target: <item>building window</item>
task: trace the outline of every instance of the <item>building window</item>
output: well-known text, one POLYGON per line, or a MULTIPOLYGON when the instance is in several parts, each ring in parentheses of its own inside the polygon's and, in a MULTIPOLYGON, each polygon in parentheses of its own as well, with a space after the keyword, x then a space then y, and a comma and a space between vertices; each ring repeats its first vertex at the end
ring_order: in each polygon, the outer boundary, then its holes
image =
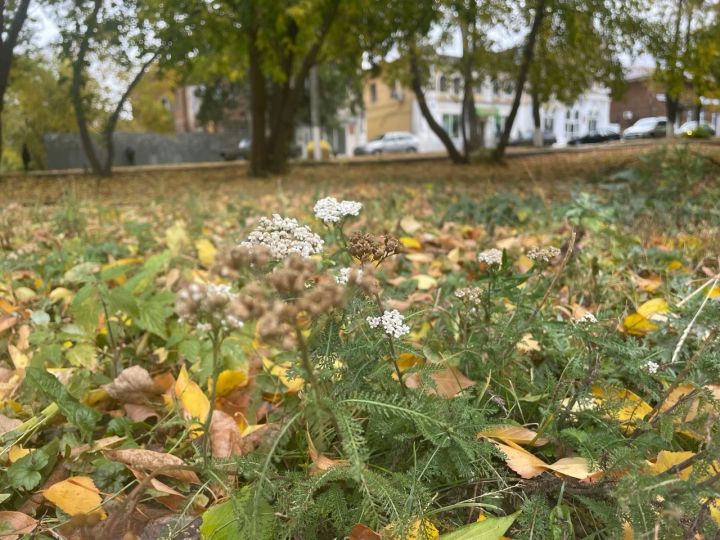
POLYGON ((457 139, 460 135, 460 116, 456 114, 443 114, 442 118, 442 122, 444 130, 452 137, 457 139))
POLYGON ((554 132, 554 111, 546 111, 544 115, 543 126, 543 130, 546 132, 554 132))
POLYGON ((597 131, 599 113, 596 109, 592 109, 589 114, 588 127, 588 132, 593 133, 597 131))
POLYGON ((370 102, 373 103, 377 102, 377 88, 375 83, 371 83, 369 89, 370 98, 370 102))
POLYGON ((402 101, 403 99, 403 91, 402 87, 399 82, 394 82, 391 88, 390 94, 392 99, 394 99, 398 101, 402 101))
POLYGON ((447 92, 448 90, 448 81, 446 76, 442 74, 439 78, 438 91, 443 92, 447 92))
POLYGON ((575 109, 569 109, 566 111, 565 132, 566 138, 569 139, 576 137, 579 133, 579 110, 575 109))
POLYGON ((453 78, 453 90, 454 94, 459 95, 461 92, 461 79, 460 77, 457 77, 453 78))

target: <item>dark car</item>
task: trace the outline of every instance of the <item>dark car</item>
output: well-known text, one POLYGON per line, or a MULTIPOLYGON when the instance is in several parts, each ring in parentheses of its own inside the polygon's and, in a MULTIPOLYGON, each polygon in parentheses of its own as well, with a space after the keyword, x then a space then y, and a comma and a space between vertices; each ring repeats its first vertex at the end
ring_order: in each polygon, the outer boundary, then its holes
POLYGON ((616 140, 620 140, 620 134, 616 131, 610 129, 602 128, 589 133, 581 137, 573 138, 568 141, 568 145, 577 145, 586 144, 601 143, 616 140))
MULTIPOLYGON (((509 146, 533 146, 534 142, 533 135, 533 131, 527 131, 522 133, 518 137, 514 139, 509 142, 509 146)), ((543 131, 543 146, 550 146, 556 143, 557 139, 552 131, 543 131)))

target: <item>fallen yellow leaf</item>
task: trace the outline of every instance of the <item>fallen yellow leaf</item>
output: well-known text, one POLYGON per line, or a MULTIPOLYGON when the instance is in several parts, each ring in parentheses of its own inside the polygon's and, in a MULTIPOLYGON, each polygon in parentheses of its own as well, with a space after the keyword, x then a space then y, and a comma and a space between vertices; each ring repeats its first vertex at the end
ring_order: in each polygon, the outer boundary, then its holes
POLYGON ((235 389, 238 388, 247 386, 249 379, 247 373, 242 370, 224 370, 219 374, 217 382, 217 392, 218 396, 226 396, 235 389))
POLYGON ((195 246, 198 254, 198 258, 203 265, 207 268, 212 267, 214 263, 217 250, 213 244, 209 240, 205 239, 200 239, 195 242, 195 246))
POLYGON ((408 249, 419 250, 421 249, 421 245, 419 241, 412 237, 404 236, 399 239, 403 246, 408 249))
POLYGON ((83 514, 99 513, 102 520, 107 517, 101 507, 102 501, 99 491, 90 477, 80 476, 68 478, 51 486, 43 492, 44 497, 63 511, 71 516, 83 514))
POLYGON ((591 391, 599 403, 607 406, 611 417, 625 424, 631 423, 644 418, 652 411, 652 407, 633 392, 626 389, 611 387, 602 387, 599 385, 593 385, 591 391))
MULTIPOLYGON (((655 475, 662 474, 672 467, 684 462, 685 461, 695 455, 695 453, 686 451, 675 452, 667 451, 660 451, 657 456, 655 462, 648 462, 650 474, 655 475)), ((680 470, 679 475, 682 480, 687 480, 692 471, 692 466, 689 466, 680 470)))
POLYGON ((210 412, 210 404, 208 399, 197 384, 190 379, 185 366, 183 366, 175 383, 175 393, 187 417, 199 419, 204 422, 210 412))
POLYGON ((479 432, 478 436, 500 439, 504 441, 511 441, 520 444, 531 444, 534 446, 542 446, 549 441, 543 437, 537 437, 537 433, 531 430, 521 426, 505 425, 498 425, 496 426, 490 426, 479 432))

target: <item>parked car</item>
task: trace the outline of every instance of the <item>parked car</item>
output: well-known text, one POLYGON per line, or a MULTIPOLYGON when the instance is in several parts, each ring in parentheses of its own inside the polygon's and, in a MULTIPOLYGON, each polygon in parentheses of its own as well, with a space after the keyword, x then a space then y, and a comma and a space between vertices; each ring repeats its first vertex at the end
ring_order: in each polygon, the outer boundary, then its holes
POLYGON ((651 138, 658 137, 666 137, 666 127, 667 121, 666 117, 647 117, 638 120, 637 122, 625 130, 622 135, 623 139, 651 138))
POLYGON ((569 140, 568 145, 577 145, 586 144, 601 143, 620 139, 620 135, 617 131, 607 128, 600 128, 581 137, 577 137, 569 140))
POLYGON ((675 131, 675 135, 678 136, 690 138, 709 138, 715 135, 715 131, 709 124, 700 124, 696 121, 688 121, 683 124, 677 129, 675 131))
MULTIPOLYGON (((513 139, 509 142, 509 146, 534 146, 533 130, 528 130, 530 131, 521 132, 517 138, 513 139)), ((557 139, 552 131, 543 131, 543 146, 550 146, 556 143, 557 139)))
MULTIPOLYGON (((244 159, 249 159, 252 142, 251 138, 244 138, 239 141, 236 154, 237 158, 244 159)), ((300 146, 293 142, 290 145, 290 149, 289 158, 299 158, 302 154, 302 150, 300 146)))
POLYGON ((366 155, 370 154, 375 155, 386 153, 411 152, 418 152, 419 148, 419 139, 413 134, 409 132, 387 132, 367 142, 367 144, 354 148, 354 155, 366 155))

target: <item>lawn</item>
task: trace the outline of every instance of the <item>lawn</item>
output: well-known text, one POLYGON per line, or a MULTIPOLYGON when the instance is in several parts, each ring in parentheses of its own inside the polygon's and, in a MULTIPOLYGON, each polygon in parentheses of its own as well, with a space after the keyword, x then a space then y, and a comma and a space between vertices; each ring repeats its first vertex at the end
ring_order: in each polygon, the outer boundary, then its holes
POLYGON ((21 177, 0 179, 0 357, 1 517, 10 535, 35 534, 34 538, 390 539, 713 538, 719 529, 720 306, 720 147, 641 145, 606 151, 515 157, 505 165, 452 166, 440 161, 298 167, 282 178, 249 180, 237 165, 204 170, 125 172, 100 182, 84 177, 21 177))

